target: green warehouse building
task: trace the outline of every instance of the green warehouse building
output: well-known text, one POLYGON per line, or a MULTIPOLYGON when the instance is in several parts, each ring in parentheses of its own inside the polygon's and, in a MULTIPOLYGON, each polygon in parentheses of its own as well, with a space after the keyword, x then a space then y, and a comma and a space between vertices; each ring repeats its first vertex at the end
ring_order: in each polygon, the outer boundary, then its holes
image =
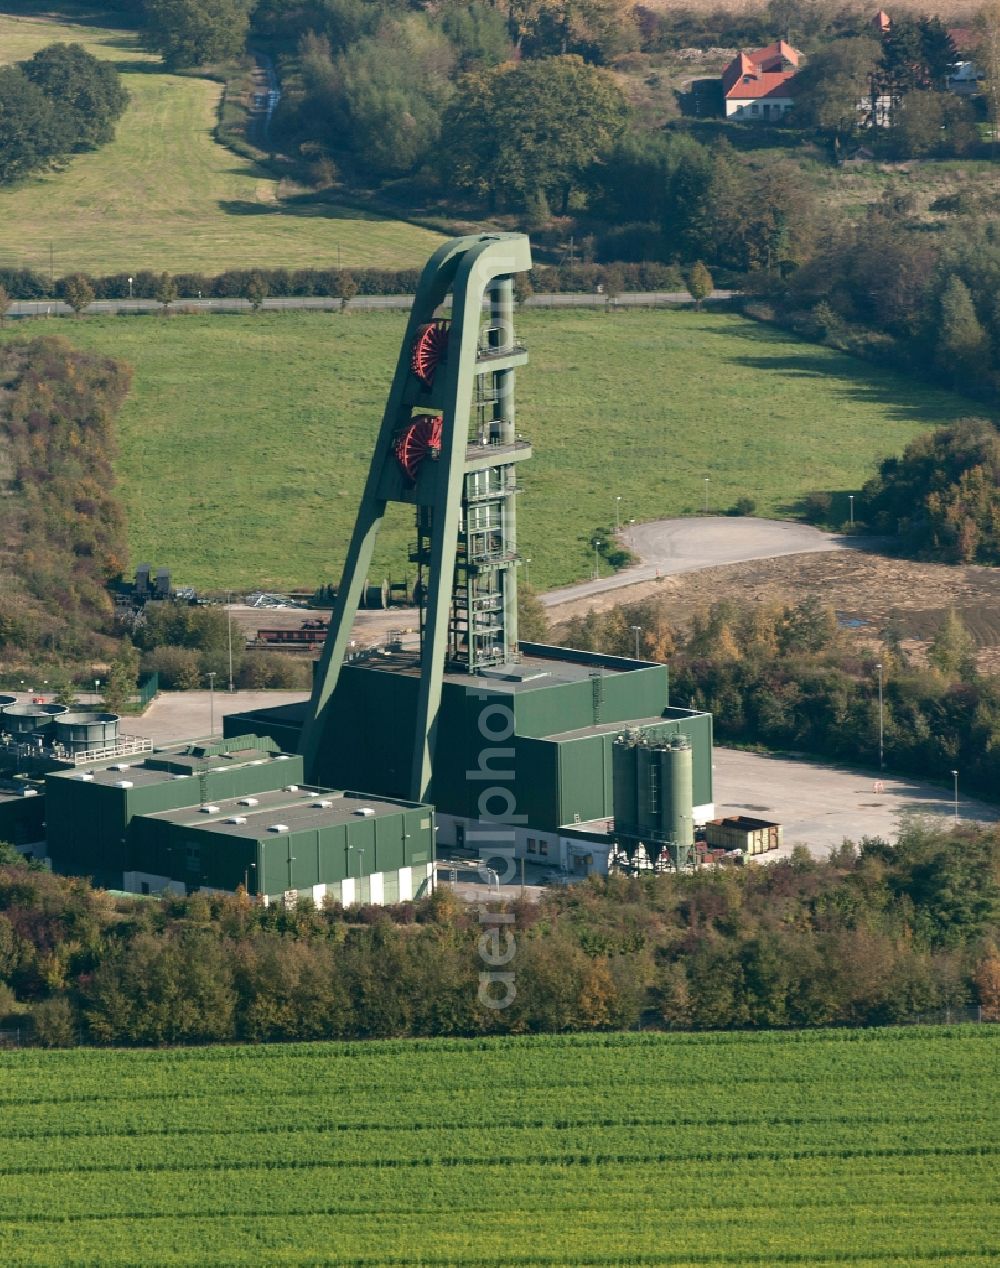
POLYGON ((181 745, 154 751, 137 759, 104 761, 51 772, 45 777, 48 854, 55 871, 89 875, 101 886, 138 893, 234 891, 240 886, 266 901, 304 896, 341 902, 398 902, 419 896, 433 884, 434 818, 432 808, 395 799, 336 792, 302 784, 302 757, 279 752, 270 740, 243 734, 221 743, 181 745))
MULTIPOLYGON (((711 758, 712 726, 710 714, 669 706, 669 671, 664 665, 525 642, 518 661, 476 675, 445 673, 436 738, 433 792, 441 847, 472 845, 484 822, 509 805, 515 856, 577 874, 605 870, 615 841, 615 742, 624 735, 642 737, 646 746, 668 745, 677 736, 687 740, 691 751, 688 831, 714 817, 711 758), (482 807, 483 791, 492 787, 507 791, 482 807)), ((368 789, 374 795, 397 798, 407 795, 420 663, 412 653, 375 651, 343 665, 330 710, 331 724, 319 747, 319 782, 368 789)), ((304 702, 226 717, 226 733, 252 732, 271 739, 281 748, 295 750, 310 705, 304 702)), ((618 804, 628 800, 621 781, 648 779, 648 773, 619 763, 618 804)))

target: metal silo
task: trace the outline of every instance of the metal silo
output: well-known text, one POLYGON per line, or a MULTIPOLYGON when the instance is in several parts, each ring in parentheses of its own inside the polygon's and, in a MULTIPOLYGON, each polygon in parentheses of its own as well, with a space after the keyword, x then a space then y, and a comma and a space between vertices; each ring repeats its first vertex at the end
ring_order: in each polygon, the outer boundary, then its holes
POLYGON ((67 712, 67 707, 60 704, 12 704, 3 708, 3 728, 17 739, 25 739, 33 734, 44 733, 51 725, 55 718, 67 712))
POLYGON ((72 752, 103 748, 114 746, 118 739, 119 715, 112 713, 88 712, 65 712, 55 722, 55 739, 72 752))
POLYGON ((663 750, 665 770, 664 823, 664 834, 667 841, 679 847, 690 849, 694 843, 693 806, 693 757, 691 745, 687 739, 679 736, 673 739, 668 747, 663 750))

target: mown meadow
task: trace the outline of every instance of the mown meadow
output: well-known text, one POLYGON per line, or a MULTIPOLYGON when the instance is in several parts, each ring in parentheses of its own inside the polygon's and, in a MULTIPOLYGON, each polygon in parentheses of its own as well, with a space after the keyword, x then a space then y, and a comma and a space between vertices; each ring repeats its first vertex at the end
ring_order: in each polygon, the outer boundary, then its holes
POLYGON ((163 73, 159 58, 141 49, 135 32, 51 17, 0 13, 0 63, 22 61, 51 42, 80 43, 95 56, 115 62, 131 99, 112 142, 98 151, 75 156, 61 169, 0 189, 0 266, 32 268, 57 277, 77 271, 93 273, 199 270, 215 273, 229 268, 278 267, 413 267, 436 247, 440 236, 411 223, 381 217, 357 208, 321 203, 284 190, 271 173, 226 149, 213 138, 222 84, 207 79, 163 73))
POLYGON ((20 1052, 0 1055, 0 1260, 10 1264, 119 1263, 537 1264, 939 1264, 986 1265, 1000 1255, 997 1085, 1000 1049, 989 1026, 719 1035, 605 1035, 145 1051, 20 1052))
MULTIPOLYGON (((879 459, 898 452, 920 430, 970 413, 969 402, 732 314, 656 310, 622 312, 527 310, 518 319, 532 359, 518 377, 518 426, 535 444, 535 459, 524 465, 518 529, 522 553, 531 558, 531 584, 541 589, 590 575, 593 530, 614 525, 616 496, 622 523, 701 512, 707 488, 710 511, 726 510, 740 497, 752 498, 760 515, 791 516, 808 490, 858 490, 879 459)), ((121 413, 119 475, 129 516, 131 556, 173 568, 174 580, 212 589, 313 585, 337 579, 405 325, 403 313, 283 313, 108 317, 21 322, 0 337, 59 332, 80 346, 123 359, 134 368, 133 390, 121 413)), ((385 531, 376 570, 401 579, 413 526, 401 509, 385 531)))

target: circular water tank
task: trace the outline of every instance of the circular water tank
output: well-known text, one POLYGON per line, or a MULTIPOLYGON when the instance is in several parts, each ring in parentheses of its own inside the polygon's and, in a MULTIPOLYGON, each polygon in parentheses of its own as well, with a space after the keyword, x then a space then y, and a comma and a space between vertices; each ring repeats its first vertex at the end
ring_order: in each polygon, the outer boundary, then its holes
POLYGON ((67 706, 59 704, 35 704, 14 704, 3 707, 2 721, 3 729, 18 738, 43 730, 51 725, 55 718, 67 713, 67 706))
POLYGON ((0 714, 8 707, 17 703, 17 696, 5 694, 0 694, 0 714))
POLYGON ((71 751, 80 751, 88 749, 110 747, 116 744, 118 739, 119 715, 111 713, 81 712, 67 712, 57 719, 55 728, 57 740, 71 751))

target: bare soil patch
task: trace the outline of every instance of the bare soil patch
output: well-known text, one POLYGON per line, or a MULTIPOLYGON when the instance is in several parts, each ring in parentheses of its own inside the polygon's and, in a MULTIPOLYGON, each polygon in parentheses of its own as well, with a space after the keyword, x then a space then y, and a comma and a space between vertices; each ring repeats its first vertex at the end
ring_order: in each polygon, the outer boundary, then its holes
POLYGON ((1000 569, 914 562, 854 551, 837 551, 756 560, 665 577, 549 609, 557 636, 560 626, 572 617, 654 597, 667 601, 677 626, 686 626, 694 613, 724 598, 752 602, 798 602, 812 595, 835 608, 844 625, 862 641, 880 640, 890 627, 897 631, 904 646, 919 663, 949 609, 954 608, 975 640, 981 672, 1000 672, 1000 569))

